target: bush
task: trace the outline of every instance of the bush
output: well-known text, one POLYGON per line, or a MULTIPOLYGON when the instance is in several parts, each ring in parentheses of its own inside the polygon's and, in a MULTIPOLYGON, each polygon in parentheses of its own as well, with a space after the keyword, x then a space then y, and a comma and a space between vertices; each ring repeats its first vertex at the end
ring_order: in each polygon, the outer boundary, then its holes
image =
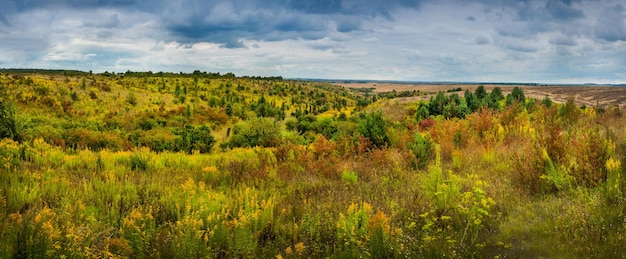
POLYGON ((137 99, 136 94, 132 91, 127 95, 126 102, 133 106, 135 106, 137 103, 137 99))
POLYGON ((146 171, 148 167, 148 158, 138 153, 132 153, 130 157, 130 166, 131 170, 136 171, 146 171))
POLYGON ((266 147, 274 147, 279 145, 281 141, 281 135, 280 125, 275 121, 269 118, 255 118, 248 121, 237 124, 233 129, 233 134, 230 143, 230 147, 253 147, 257 146, 266 147))
POLYGON ((7 138, 15 140, 19 139, 18 138, 18 132, 16 120, 15 116, 16 112, 15 106, 11 103, 6 100, 3 100, 1 95, 0 98, 0 138, 7 138))
POLYGON ((352 171, 348 170, 344 170, 341 174, 341 177, 344 182, 350 184, 356 184, 358 180, 358 176, 357 172, 352 171))
POLYGON ((188 125, 179 133, 179 137, 176 141, 176 147, 178 151, 183 151, 191 154, 195 150, 201 153, 209 153, 211 150, 215 142, 214 137, 212 136, 208 127, 204 125, 196 128, 195 126, 188 125))
POLYGON ((387 122, 382 116, 382 112, 380 111, 370 113, 363 119, 359 121, 357 128, 358 132, 370 141, 371 144, 375 147, 380 148, 388 145, 389 141, 386 131, 387 122))
POLYGON ((408 146, 412 152, 414 156, 415 160, 411 162, 414 167, 420 169, 425 169, 428 164, 429 160, 433 159, 434 144, 433 140, 427 135, 423 136, 420 132, 415 132, 414 136, 413 141, 408 144, 408 146))

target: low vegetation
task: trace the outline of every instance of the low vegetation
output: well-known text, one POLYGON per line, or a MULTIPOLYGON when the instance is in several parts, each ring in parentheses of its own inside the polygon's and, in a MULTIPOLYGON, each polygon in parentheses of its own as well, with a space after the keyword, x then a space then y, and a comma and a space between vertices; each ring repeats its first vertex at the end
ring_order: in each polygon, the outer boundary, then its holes
POLYGON ((280 78, 240 77, 195 71, 190 74, 139 72, 93 74, 75 71, 3 71, 0 80, 0 258, 148 258, 237 258, 362 257, 387 258, 480 257, 622 257, 626 234, 623 166, 626 162, 626 121, 619 107, 577 107, 573 100, 563 103, 526 98, 521 87, 505 97, 497 87, 489 93, 482 87, 459 96, 460 89, 435 94, 429 101, 398 104, 392 99, 405 94, 374 93, 365 89, 350 90, 324 83, 291 81, 280 78))

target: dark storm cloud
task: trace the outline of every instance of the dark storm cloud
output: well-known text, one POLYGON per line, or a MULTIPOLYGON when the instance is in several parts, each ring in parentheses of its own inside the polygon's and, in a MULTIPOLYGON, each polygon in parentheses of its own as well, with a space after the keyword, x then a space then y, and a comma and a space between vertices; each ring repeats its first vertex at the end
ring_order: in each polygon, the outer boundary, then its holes
POLYGON ((306 13, 329 14, 340 13, 342 10, 342 0, 312 0, 308 1, 298 0, 293 1, 287 1, 289 7, 293 9, 299 10, 306 13))
MULTIPOLYGON (((527 21, 531 21, 536 20, 546 22, 561 22, 579 19, 584 17, 584 11, 575 7, 572 1, 564 0, 549 0, 544 3, 546 4, 535 5, 531 4, 534 2, 522 1, 515 1, 511 3, 510 7, 516 9, 518 17, 522 20, 527 21)), ((573 1, 578 3, 579 1, 573 1)))
POLYGON ((620 4, 618 4, 613 7, 604 10, 602 14, 598 19, 596 23, 595 30, 595 35, 600 39, 612 42, 619 41, 626 41, 626 17, 625 8, 620 4))
POLYGON ((551 0, 546 4, 546 8, 553 18, 561 20, 568 20, 582 18, 584 15, 582 10, 572 7, 571 1, 559 0, 551 0))
POLYGON ((285 1, 290 9, 296 10, 304 13, 323 14, 339 14, 362 15, 376 16, 378 15, 391 18, 391 12, 398 8, 411 8, 415 9, 419 8, 421 1, 417 0, 372 0, 368 1, 350 0, 289 0, 285 1))
POLYGON ((0 12, 0 25, 2 25, 9 26, 10 24, 6 17, 3 15, 4 14, 0 12))
POLYGON ((223 44, 227 48, 244 47, 239 39, 248 39, 272 41, 297 38, 312 39, 317 39, 325 36, 321 32, 328 30, 328 23, 322 20, 307 16, 298 15, 294 13, 289 13, 270 11, 251 11, 231 10, 226 7, 227 11, 220 16, 212 14, 210 10, 208 13, 196 14, 186 17, 181 20, 175 20, 165 21, 166 27, 173 37, 172 39, 180 42, 192 44, 198 42, 211 42, 223 44))
POLYGON ((64 7, 83 8, 106 7, 129 6, 134 4, 138 1, 132 0, 2 0, 0 2, 6 7, 10 8, 14 8, 18 11, 22 11, 31 9, 42 8, 51 8, 64 7))
POLYGON ((334 30, 340 33, 347 33, 364 29, 362 21, 379 17, 389 20, 393 19, 391 12, 403 8, 419 8, 420 1, 395 0, 385 1, 315 0, 311 1, 297 0, 284 0, 282 1, 241 1, 233 3, 226 1, 219 1, 210 3, 190 1, 184 3, 192 6, 197 10, 190 13, 179 14, 175 12, 170 15, 162 16, 162 22, 176 41, 192 43, 207 41, 222 44, 226 47, 244 47, 240 39, 262 40, 311 39, 318 39, 326 36, 334 30))

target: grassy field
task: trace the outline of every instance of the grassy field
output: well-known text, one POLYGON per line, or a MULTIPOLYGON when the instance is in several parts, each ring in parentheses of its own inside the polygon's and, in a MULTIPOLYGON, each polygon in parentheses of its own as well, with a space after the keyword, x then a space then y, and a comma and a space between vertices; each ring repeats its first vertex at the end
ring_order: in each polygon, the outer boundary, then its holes
POLYGON ((6 72, 0 74, 0 253, 0 258, 322 258, 454 258, 458 257, 569 258, 625 258, 626 233, 624 165, 626 161, 626 119, 619 107, 601 98, 625 98, 618 88, 559 88, 487 86, 428 88, 397 88, 395 92, 361 87, 349 88, 322 83, 291 81, 280 78, 256 78, 196 72, 192 74, 144 73, 117 74, 6 72))

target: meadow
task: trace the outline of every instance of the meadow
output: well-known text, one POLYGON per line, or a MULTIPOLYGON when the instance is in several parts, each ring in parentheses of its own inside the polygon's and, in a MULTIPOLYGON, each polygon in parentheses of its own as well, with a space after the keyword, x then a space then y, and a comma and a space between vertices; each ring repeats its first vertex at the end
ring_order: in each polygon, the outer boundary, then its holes
POLYGON ((506 89, 479 86, 471 89, 413 90, 386 92, 347 88, 326 83, 285 80, 279 77, 249 77, 196 71, 190 74, 139 72, 97 74, 77 71, 1 71, 0 82, 0 258, 356 258, 428 258, 505 257, 626 258, 625 180, 622 176, 626 159, 626 118, 618 105, 581 106, 573 97, 563 102, 525 96, 525 86, 506 89), (421 97, 411 102, 400 98, 421 97))

